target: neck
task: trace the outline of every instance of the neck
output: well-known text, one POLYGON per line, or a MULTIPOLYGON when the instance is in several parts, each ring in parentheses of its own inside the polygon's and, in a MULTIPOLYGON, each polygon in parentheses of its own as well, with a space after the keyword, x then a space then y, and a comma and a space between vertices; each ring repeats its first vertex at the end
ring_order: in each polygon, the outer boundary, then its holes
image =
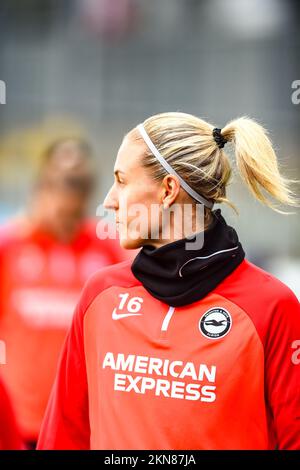
POLYGON ((203 298, 230 274, 243 261, 245 254, 234 229, 227 225, 219 209, 214 212, 213 221, 203 235, 203 244, 199 247, 191 243, 192 246, 186 247, 187 239, 175 240, 157 248, 145 245, 139 252, 132 264, 131 269, 134 275, 151 295, 167 304, 175 307, 189 304, 203 298))

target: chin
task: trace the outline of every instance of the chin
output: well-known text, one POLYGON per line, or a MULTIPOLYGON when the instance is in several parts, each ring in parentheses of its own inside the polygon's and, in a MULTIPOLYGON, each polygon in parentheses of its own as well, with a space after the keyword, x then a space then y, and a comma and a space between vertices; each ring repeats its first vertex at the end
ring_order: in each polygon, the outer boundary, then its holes
POLYGON ((140 235, 140 234, 135 232, 131 237, 128 232, 124 232, 120 231, 119 234, 119 242, 121 247, 125 249, 132 250, 141 248, 145 243, 145 241, 140 235))
POLYGON ((135 240, 130 238, 120 238, 119 243, 120 241, 120 246, 125 249, 132 250, 140 248, 144 245, 143 241, 140 239, 135 240))

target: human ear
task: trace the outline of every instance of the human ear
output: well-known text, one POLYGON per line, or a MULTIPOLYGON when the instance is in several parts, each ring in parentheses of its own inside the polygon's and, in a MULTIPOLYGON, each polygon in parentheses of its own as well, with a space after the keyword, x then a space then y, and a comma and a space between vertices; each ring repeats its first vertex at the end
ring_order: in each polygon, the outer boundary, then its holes
POLYGON ((172 175, 166 175, 163 180, 162 185, 163 183, 163 191, 162 202, 164 209, 168 208, 169 207, 173 204, 176 199, 180 189, 180 185, 177 177, 172 175))

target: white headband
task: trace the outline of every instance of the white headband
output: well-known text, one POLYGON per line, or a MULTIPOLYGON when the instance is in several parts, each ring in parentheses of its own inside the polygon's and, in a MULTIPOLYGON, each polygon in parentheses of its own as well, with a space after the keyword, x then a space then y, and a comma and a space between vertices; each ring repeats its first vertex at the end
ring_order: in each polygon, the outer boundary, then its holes
POLYGON ((181 186, 191 197, 212 210, 214 203, 207 200, 202 196, 192 189, 169 164, 163 157, 153 143, 147 133, 142 123, 137 126, 137 127, 143 139, 153 154, 169 174, 172 174, 178 178, 181 186))

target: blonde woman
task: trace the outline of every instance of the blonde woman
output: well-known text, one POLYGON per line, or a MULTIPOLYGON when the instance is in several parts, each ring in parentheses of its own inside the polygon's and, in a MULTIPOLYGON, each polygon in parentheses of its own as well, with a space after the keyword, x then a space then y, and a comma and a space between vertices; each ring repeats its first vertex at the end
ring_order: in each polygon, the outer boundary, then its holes
POLYGON ((287 180, 280 174, 275 154, 264 129, 252 119, 238 118, 220 129, 192 115, 181 113, 164 113, 151 117, 128 133, 122 143, 115 164, 115 180, 104 202, 105 207, 115 210, 122 246, 130 249, 142 247, 134 260, 103 269, 90 279, 82 294, 62 356, 57 377, 39 441, 39 449, 300 449, 300 310, 298 300, 288 287, 247 260, 235 230, 226 223, 219 209, 213 210, 214 203, 230 203, 225 195, 232 168, 223 146, 232 144, 235 148, 237 166, 247 186, 258 200, 277 210, 276 201, 288 205, 298 205, 287 180), (175 206, 182 209, 193 208, 186 219, 173 212, 166 223, 163 215, 175 206), (138 207, 143 202, 142 216, 137 225, 132 207, 138 207), (165 228, 169 229, 169 239, 163 237, 165 228), (189 229, 179 233, 185 222, 189 229), (191 241, 199 237, 194 246, 191 241))

